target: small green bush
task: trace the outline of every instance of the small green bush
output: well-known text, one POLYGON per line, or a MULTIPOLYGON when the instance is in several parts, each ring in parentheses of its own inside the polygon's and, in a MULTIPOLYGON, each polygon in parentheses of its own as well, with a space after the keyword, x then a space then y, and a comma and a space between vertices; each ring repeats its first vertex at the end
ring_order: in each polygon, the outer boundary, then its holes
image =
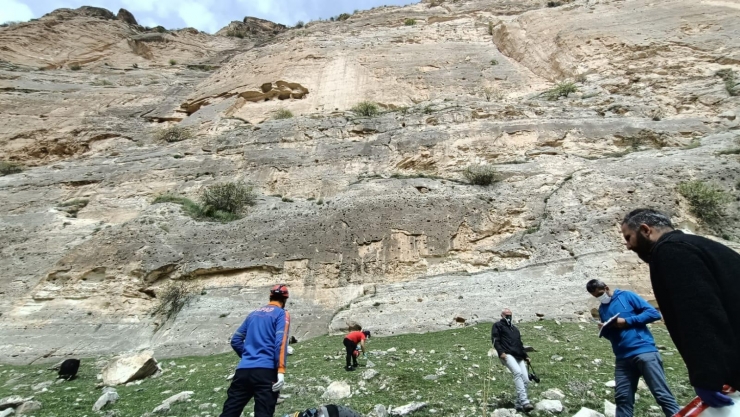
POLYGON ((169 61, 169 65, 172 66, 176 65, 177 63, 177 61, 173 59, 170 59, 169 61))
POLYGON ((166 33, 167 31, 167 29, 162 26, 158 26, 154 28, 155 31, 159 33, 166 33))
POLYGON ((740 155, 740 148, 735 148, 733 149, 723 150, 718 152, 717 154, 720 155, 740 155))
POLYGON ((160 130, 155 134, 155 138, 160 141, 164 141, 169 143, 178 142, 188 139, 192 138, 193 136, 192 132, 188 129, 177 126, 174 126, 160 130))
POLYGON ((490 64, 494 66, 499 64, 499 63, 496 59, 492 59, 490 62, 490 64))
POLYGON ((740 89, 737 88, 740 84, 737 80, 735 72, 732 69, 727 68, 717 71, 715 75, 719 77, 723 80, 725 84, 725 88, 729 95, 734 96, 740 95, 740 89))
POLYGON ((365 101, 357 104, 351 110, 355 113, 361 116, 370 117, 375 116, 379 114, 379 109, 376 103, 365 101))
POLYGON ((684 182, 680 183, 678 187, 679 193, 687 199, 691 207, 691 212, 699 218, 709 224, 716 224, 724 213, 724 204, 731 202, 731 196, 716 186, 697 180, 696 181, 684 182))
POLYGON ((13 174, 22 172, 22 167, 14 163, 4 161, 0 161, 0 176, 10 175, 13 174))
POLYGON ((71 64, 70 63, 69 68, 70 70, 75 71, 81 70, 81 66, 79 64, 75 63, 71 64))
POLYGON ((302 21, 300 20, 295 24, 295 28, 297 28, 299 29, 304 27, 305 25, 306 24, 302 21))
POLYGON ((109 86, 113 85, 113 83, 106 79, 99 79, 92 82, 91 81, 91 85, 96 86, 109 86))
POLYGON ((557 7, 562 5, 562 2, 558 1, 548 1, 546 6, 551 8, 553 7, 557 7))
POLYGON ((577 92, 577 86, 573 83, 564 81, 559 83, 554 87, 546 92, 545 95, 549 100, 555 100, 561 97, 568 97, 569 94, 577 92))
POLYGON ((494 22, 490 21, 488 23, 488 35, 493 35, 494 27, 493 23, 494 22))
POLYGON ((411 18, 408 18, 404 20, 404 25, 408 26, 412 26, 416 24, 416 20, 411 18))
POLYGON ((72 217, 76 218, 79 211, 88 205, 89 201, 88 199, 73 199, 75 200, 68 201, 59 205, 62 210, 66 212, 72 217))
POLYGON ((350 14, 346 13, 342 13, 335 19, 338 21, 343 21, 348 19, 352 16, 350 14))
POLYGON ((278 109, 274 114, 273 119, 277 120, 284 119, 288 119, 294 117, 293 113, 290 111, 286 109, 278 109))
POLYGON ((133 63, 135 64, 132 64, 132 68, 136 69, 140 68, 139 67, 137 63, 133 63))
POLYGON ((256 198, 253 188, 242 183, 228 182, 211 185, 203 189, 200 195, 200 201, 203 207, 204 214, 212 217, 218 213, 238 215, 243 211, 246 206, 251 206, 255 204, 256 198))
POLYGON ((494 166, 479 164, 467 166, 463 172, 464 177, 472 184, 477 185, 481 185, 486 186, 492 184, 496 179, 496 172, 494 166))

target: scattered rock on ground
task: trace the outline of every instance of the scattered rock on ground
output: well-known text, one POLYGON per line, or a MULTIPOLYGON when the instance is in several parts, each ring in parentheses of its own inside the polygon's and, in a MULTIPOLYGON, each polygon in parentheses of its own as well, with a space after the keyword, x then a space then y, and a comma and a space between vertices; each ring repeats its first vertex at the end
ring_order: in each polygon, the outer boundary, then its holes
POLYGON ((493 412, 492 417, 519 417, 520 415, 513 409, 498 409, 493 412))
POLYGON ((366 369, 362 374, 363 379, 368 380, 373 378, 378 375, 379 372, 377 370, 371 369, 366 369))
POLYGON ((560 390, 555 388, 552 388, 542 393, 542 397, 549 400, 563 400, 565 397, 564 393, 560 390))
POLYGON ((427 402, 413 402, 403 406, 391 409, 390 415, 397 416, 406 416, 427 406, 427 402))
POLYGON ((93 411, 99 411, 103 408, 108 404, 113 404, 120 398, 115 388, 109 387, 103 388, 103 393, 98 399, 95 403, 92 408, 93 411))
POLYGON ((348 397, 351 393, 350 387, 348 383, 344 381, 334 381, 327 387, 325 391, 322 395, 322 398, 331 400, 340 399, 348 397))
POLYGON ((20 396, 11 396, 0 399, 0 410, 4 410, 10 408, 15 408, 19 406, 25 402, 29 401, 33 399, 33 397, 24 398, 20 396))
POLYGON ((604 415, 596 411, 583 407, 572 417, 605 417, 604 415))
POLYGON ((144 352, 131 356, 121 357, 109 363, 102 371, 103 383, 108 386, 113 386, 123 384, 132 381, 145 378, 157 372, 158 368, 156 359, 154 359, 151 352, 144 352))
POLYGON ((614 380, 612 380, 605 383, 605 385, 606 387, 613 388, 617 385, 616 384, 614 380))
POLYGON ((616 413, 616 405, 612 403, 607 400, 604 400, 604 411, 605 417, 615 417, 616 413))
POLYGON ((166 413, 170 410, 170 406, 175 403, 188 400, 194 393, 193 391, 184 391, 170 397, 165 400, 158 406, 152 412, 156 414, 159 413, 166 413))
POLYGON ((0 412, 0 417, 7 417, 14 414, 14 409, 10 408, 8 408, 0 412))
POLYGON ((29 414, 31 412, 36 411, 42 409, 42 403, 38 401, 30 400, 32 401, 27 401, 22 404, 14 410, 17 415, 29 414))
POLYGON ((544 411, 554 413, 559 413, 563 411, 562 403, 558 400, 542 400, 535 405, 535 409, 539 411, 544 411))
POLYGON ((387 417, 388 414, 384 405, 380 404, 376 404, 373 410, 373 412, 375 417, 387 417))

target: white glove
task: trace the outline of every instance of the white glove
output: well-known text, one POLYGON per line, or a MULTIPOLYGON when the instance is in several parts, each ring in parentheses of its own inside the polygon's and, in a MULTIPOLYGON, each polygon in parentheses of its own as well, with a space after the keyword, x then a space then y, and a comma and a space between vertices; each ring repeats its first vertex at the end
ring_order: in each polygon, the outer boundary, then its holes
POLYGON ((284 385, 284 373, 278 373, 278 381, 272 385, 272 391, 276 392, 281 390, 284 385))

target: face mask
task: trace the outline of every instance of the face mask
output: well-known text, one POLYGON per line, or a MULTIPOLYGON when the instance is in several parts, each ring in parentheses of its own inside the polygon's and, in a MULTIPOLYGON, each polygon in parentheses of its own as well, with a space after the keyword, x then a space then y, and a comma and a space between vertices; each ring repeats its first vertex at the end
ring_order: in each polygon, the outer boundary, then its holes
POLYGON ((512 320, 512 315, 508 315, 504 316, 504 318, 509 326, 510 324, 511 326, 512 320))
POLYGON ((611 296, 610 296, 605 292, 600 296, 596 298, 603 304, 607 304, 610 303, 611 299, 611 296))

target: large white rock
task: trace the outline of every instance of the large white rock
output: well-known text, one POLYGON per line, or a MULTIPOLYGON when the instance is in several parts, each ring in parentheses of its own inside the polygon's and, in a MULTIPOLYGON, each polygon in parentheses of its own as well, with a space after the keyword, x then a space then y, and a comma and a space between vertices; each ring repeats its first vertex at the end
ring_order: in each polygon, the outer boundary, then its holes
POLYGON ((0 412, 0 417, 7 417, 14 414, 14 409, 10 408, 8 408, 0 412))
POLYGON ((351 389, 348 383, 344 381, 334 381, 327 387, 325 391, 322 395, 322 398, 331 400, 340 399, 348 397, 351 393, 351 389))
POLYGON ((572 417, 605 417, 604 415, 596 411, 583 407, 572 417))
POLYGON ((549 400, 562 400, 565 398, 565 394, 559 389, 555 388, 551 388, 542 393, 542 397, 549 400))
POLYGON ((605 417, 615 417, 616 413, 616 405, 612 403, 607 400, 604 400, 604 411, 605 417))
POLYGON ((152 355, 152 351, 147 351, 131 356, 127 356, 118 358, 109 363, 102 371, 103 382, 105 385, 112 386, 123 384, 134 380, 141 379, 154 374, 158 369, 156 360, 152 355))
POLYGON ((413 402, 400 407, 394 408, 390 411, 390 415, 397 416, 406 416, 427 406, 427 402, 413 402))
POLYGON ((604 385, 609 388, 614 388, 616 385, 615 381, 613 380, 606 382, 604 385))
POLYGON ((535 405, 535 409, 539 411, 544 411, 554 413, 559 413, 563 411, 562 403, 558 400, 542 400, 535 405))
POLYGON ((98 399, 92 407, 92 411, 99 411, 108 404, 113 404, 120 398, 118 394, 114 388, 106 387, 102 395, 98 399))

